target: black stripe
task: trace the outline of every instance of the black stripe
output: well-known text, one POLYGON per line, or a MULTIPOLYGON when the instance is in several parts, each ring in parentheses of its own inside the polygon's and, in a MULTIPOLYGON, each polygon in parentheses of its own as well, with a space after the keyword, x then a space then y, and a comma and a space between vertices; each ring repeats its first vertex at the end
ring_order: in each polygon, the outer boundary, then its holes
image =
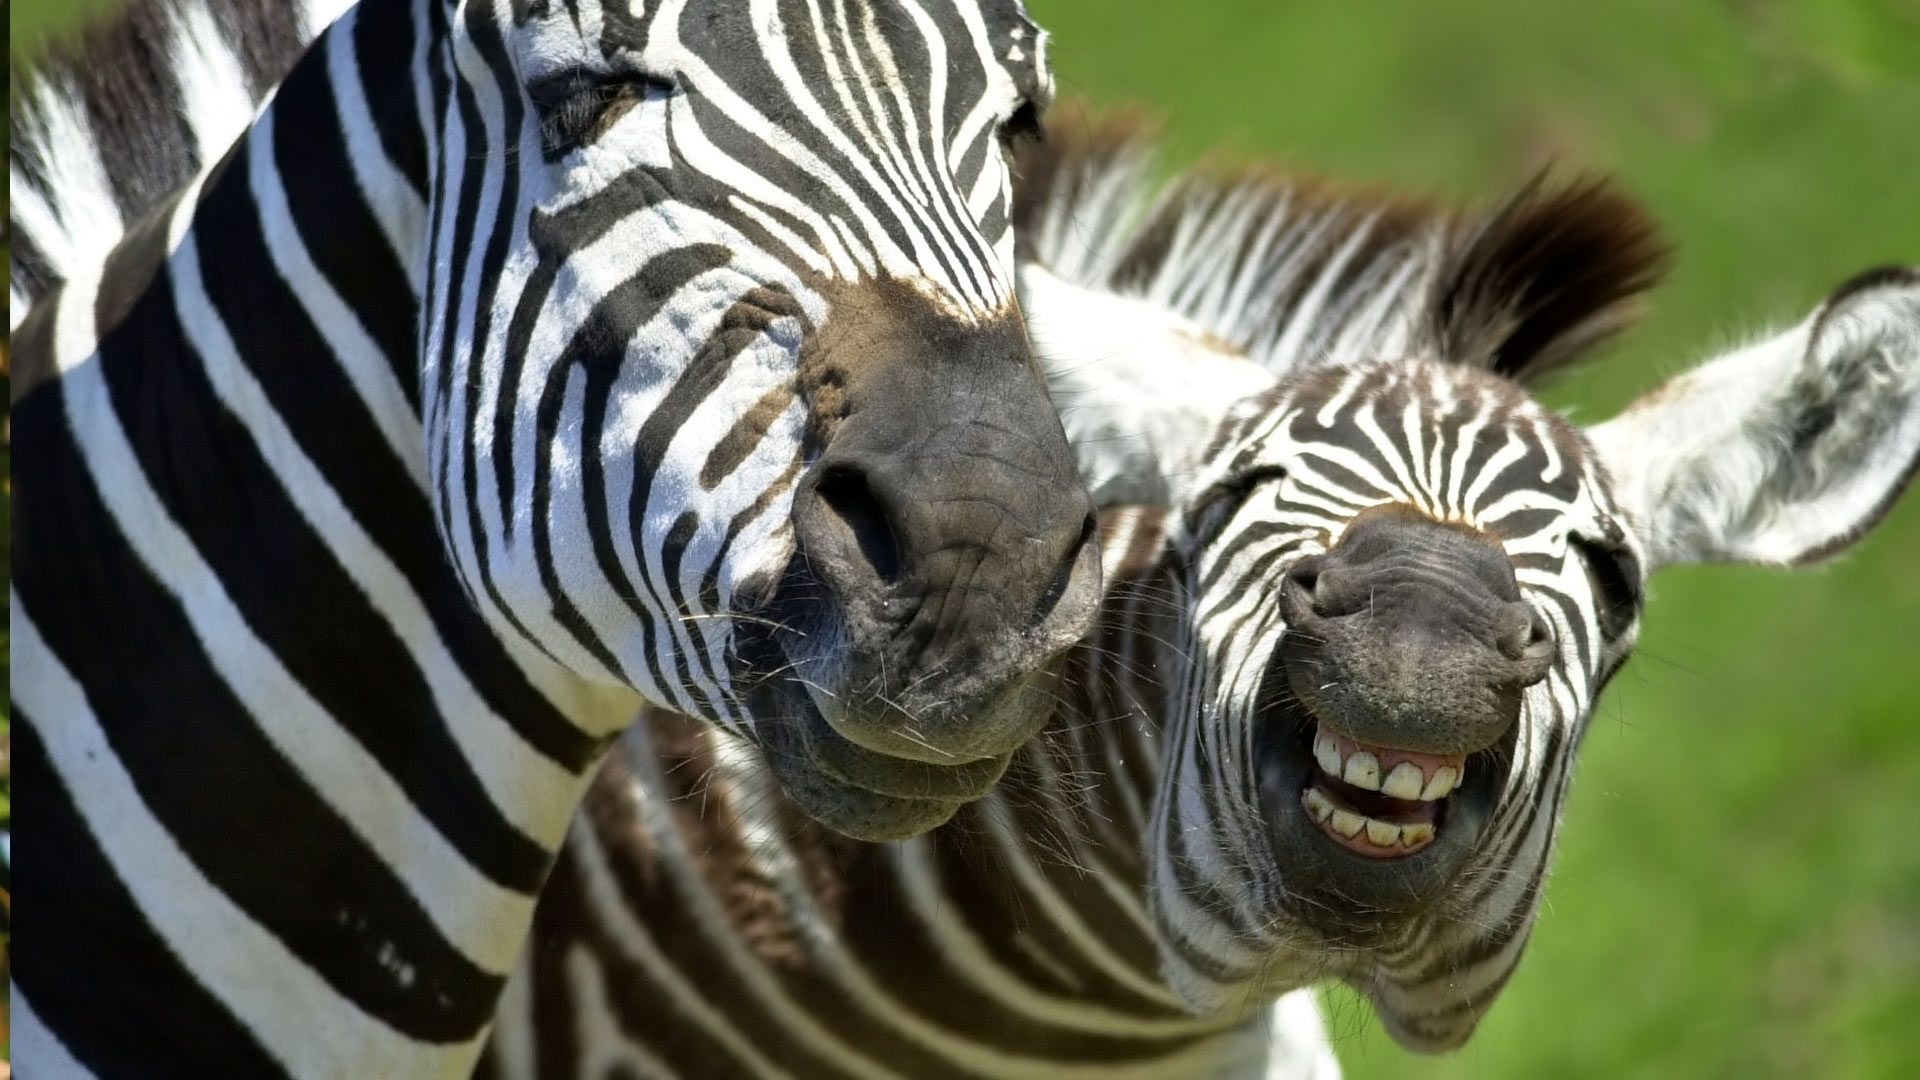
MULTIPOLYGON (((960 970, 950 970, 926 923, 895 893, 887 849, 868 844, 844 871, 847 882, 860 883, 846 892, 844 949, 899 1003, 919 1015, 943 1020, 960 1034, 978 1037, 995 1052, 1067 1063, 1128 1061, 1161 1056, 1194 1041, 1195 1034, 1168 1037, 1116 1035, 1061 1027, 1037 1019, 975 988, 960 970)), ((951 827, 941 831, 942 863, 957 863, 968 870, 942 868, 941 885, 953 902, 940 908, 942 917, 963 919, 1001 963, 1022 951, 1013 943, 1021 936, 1038 942, 1052 955, 1070 964, 1076 952, 990 850, 991 841, 979 834, 960 844, 951 827)), ((1158 961, 1089 877, 1073 884, 1064 873, 1047 876, 1073 910, 1100 938, 1151 977, 1158 961)), ((1144 1001, 1089 965, 1074 965, 1083 985, 1072 995, 1144 1017, 1174 1017, 1179 1013, 1144 1001)), ((912 1076, 946 1074, 954 1065, 932 1070, 919 1062, 917 1045, 915 1056, 889 1056, 889 1064, 912 1076)), ((862 1039, 856 1027, 847 1028, 849 1038, 862 1039)), ((856 1012, 850 1021, 873 1023, 856 1012)))
POLYGON ((286 1074, 248 1030, 194 978, 145 919, 56 776, 36 727, 36 719, 13 709, 13 813, 33 824, 19 835, 14 859, 25 867, 15 899, 16 913, 25 916, 32 931, 13 940, 13 974, 39 1018, 81 1063, 104 1077, 266 1077, 286 1074))
MULTIPOLYGON (((474 494, 476 463, 471 428, 471 417, 481 390, 477 378, 482 356, 461 354, 459 317, 464 302, 472 239, 478 223, 478 203, 485 180, 490 145, 468 80, 456 73, 450 89, 465 143, 461 160, 449 161, 449 148, 442 145, 440 175, 453 174, 456 194, 452 244, 445 267, 428 275, 445 280, 446 293, 437 306, 426 307, 425 318, 438 321, 442 340, 435 430, 428 431, 428 440, 441 442, 446 468, 452 469, 457 458, 465 457, 464 489, 457 498, 443 488, 443 515, 450 518, 463 510, 476 573, 495 610, 506 613, 516 631, 533 640, 503 597, 493 575, 486 525, 474 494), (462 407, 454 395, 456 378, 467 398, 462 407)), ((463 13, 467 32, 484 34, 488 18, 476 6, 463 13)), ((475 309, 488 309, 493 282, 475 282, 475 309)), ((437 222, 445 217, 447 191, 443 190, 430 211, 437 222)), ((476 339, 469 343, 474 352, 483 355, 488 342, 476 339)), ((501 503, 502 518, 511 521, 510 503, 501 503)), ((448 538, 458 534, 450 520, 445 523, 448 538)), ((439 264, 438 246, 429 254, 430 263, 439 264)), ((441 138, 450 142, 451 131, 443 130, 441 138)), ((511 393, 509 385, 502 383, 502 394, 511 393)))
POLYGON ((311 259, 383 353, 412 412, 419 410, 416 332, 418 310, 413 301, 412 286, 363 197, 350 162, 327 66, 317 62, 299 65, 277 96, 274 107, 274 161, 292 218, 311 259))
POLYGON ((356 9, 353 30, 353 50, 357 63, 357 74, 366 84, 367 107, 386 154, 423 200, 427 193, 427 160, 412 77, 413 53, 417 30, 412 21, 411 5, 400 3, 362 3, 356 9))
POLYGON ((11 352, 9 378, 10 401, 16 406, 42 385, 57 383, 59 374, 54 349, 54 326, 58 305, 58 294, 63 286, 56 286, 53 292, 43 297, 30 310, 10 337, 11 352))
POLYGON ((175 195, 156 206, 126 232, 105 260, 94 301, 94 317, 96 336, 103 336, 122 321, 148 289, 169 253, 167 245, 169 226, 179 198, 175 195))
POLYGON ((123 219, 136 218, 156 201, 172 192, 197 170, 196 142, 188 124, 175 73, 179 63, 167 53, 173 37, 172 12, 164 5, 140 3, 127 7, 120 32, 83 39, 79 63, 72 70, 99 157, 123 219))
MULTIPOLYGON (((33 236, 20 228, 18 221, 10 217, 8 250, 13 288, 22 293, 36 306, 55 285, 58 279, 44 254, 40 249, 33 236)), ((20 159, 16 156, 13 160, 16 164, 20 159)))
MULTIPOLYGON (((140 338, 116 335, 106 371, 138 453, 186 472, 202 468, 232 484, 157 484, 175 519, 189 532, 253 627, 322 706, 374 754, 447 838, 491 877, 509 887, 533 893, 545 871, 549 854, 506 821, 467 764, 402 642, 269 470, 251 438, 223 414, 185 432, 173 418, 142 416, 149 382, 198 402, 214 400, 196 358, 186 360, 170 386, 148 374, 140 338), (259 551, 275 552, 275 566, 260 567, 259 551)), ((412 485, 297 301, 277 275, 256 269, 271 265, 247 187, 245 150, 220 191, 202 204, 196 229, 222 239, 218 260, 200 259, 208 296, 238 352, 299 444, 374 543, 400 568, 471 682, 512 687, 516 670, 460 595, 443 556, 424 495, 412 485)), ((175 333, 171 312, 154 309, 144 327, 129 319, 128 329, 154 340, 175 333)), ((593 754, 589 738, 548 710, 545 720, 568 733, 581 770, 593 754)), ((533 704, 537 696, 523 688, 509 704, 533 704)))
MULTIPOLYGON (((736 870, 745 857, 740 838, 736 798, 709 798, 703 787, 712 764, 709 732, 682 718, 664 715, 648 721, 660 742, 656 751, 666 790, 650 790, 672 808, 672 827, 690 851, 693 896, 685 895, 663 863, 682 857, 668 848, 668 837, 650 838, 621 790, 633 768, 644 776, 646 770, 623 761, 609 766, 589 808, 619 894, 616 901, 631 911, 666 957, 761 1052, 798 1076, 828 1080, 839 1075, 761 1003, 703 931, 694 906, 705 899, 723 910, 721 933, 740 934, 739 919, 749 915, 727 882, 748 880, 736 870)), ((561 947, 551 940, 585 932, 594 922, 581 898, 561 893, 549 914, 552 889, 543 893, 537 919, 535 962, 558 964, 561 947)), ((770 964, 778 992, 809 1015, 827 1006, 801 962, 770 964)), ((536 1021, 545 1033, 563 1029, 570 1039, 573 1015, 544 1014, 536 1001, 536 1021)), ((566 1048, 542 1039, 540 1075, 571 1075, 549 1069, 549 1053, 562 1057, 566 1048)), ((858 1053, 874 1054, 873 1043, 891 1041, 875 1031, 849 1043, 858 1053)), ((768 960, 764 927, 749 949, 768 960)), ((609 953, 603 938, 593 950, 597 963, 609 953)), ((660 1036, 650 1029, 638 1039, 649 1046, 660 1036)), ((624 741, 615 755, 631 757, 636 751, 624 741)), ((711 1075, 696 1069, 686 1075, 711 1075)))
MULTIPOLYGON (((32 456, 36 467, 15 474, 15 587, 51 649, 80 683, 107 738, 145 802, 204 875, 346 997, 406 1034, 439 1043, 467 1039, 491 1017, 501 980, 476 968, 440 935, 405 887, 267 739, 202 651, 179 603, 159 587, 111 521, 68 434, 59 395, 43 394, 13 413, 16 452, 32 456), (415 979, 399 986, 382 955, 413 966, 415 979)), ((226 423, 210 403, 166 377, 194 364, 164 337, 149 337, 140 362, 152 375, 132 398, 144 404, 129 433, 157 424, 174 437, 226 423)), ((177 485, 207 489, 240 480, 218 459, 167 456, 148 461, 147 471, 177 485)), ((150 1010, 154 1000, 136 985, 112 978, 122 1009, 150 1010)), ((228 507, 228 526, 243 532, 250 522, 228 507)), ((142 307, 171 302, 164 285, 142 307)), ((257 548, 247 558, 261 566, 257 548)))
MULTIPOLYGON (((766 299, 771 290, 757 289, 737 299, 678 379, 638 429, 633 444, 634 483, 627 507, 630 530, 635 537, 648 537, 645 514, 655 479, 670 445, 696 409, 710 397, 733 372, 737 356, 764 332, 786 306, 783 298, 766 299)), ((665 580, 653 581, 642 559, 641 571, 651 592, 662 599, 669 619, 686 615, 690 604, 681 593, 677 575, 664 575, 665 580)), ((693 656, 677 648, 671 651, 678 683, 701 706, 708 707, 690 675, 688 665, 704 663, 704 652, 696 649, 693 656)), ((602 499, 589 505, 589 531, 596 537, 610 533, 610 525, 597 517, 606 500, 602 499)), ((600 462, 590 460, 586 466, 590 478, 601 470, 600 462)), ((662 539, 664 561, 674 541, 673 536, 662 539)), ((726 254, 720 249, 709 249, 714 259, 726 254)))
MULTIPOLYGON (((549 370, 535 413, 534 473, 532 491, 534 556, 556 620, 613 672, 622 666, 561 588, 555 559, 551 499, 552 443, 565 407, 566 387, 577 370, 582 384, 581 497, 588 535, 600 570, 635 617, 643 652, 657 686, 685 685, 685 679, 662 675, 655 652, 654 618, 637 596, 626 576, 612 548, 603 463, 599 449, 606 413, 624 362, 628 342, 687 282, 730 261, 728 250, 713 244, 671 249, 646 263, 624 282, 609 292, 577 328, 549 370)), ((648 461, 635 460, 635 493, 643 492, 651 478, 648 461)), ((649 533, 636 521, 633 535, 637 543, 645 544, 649 533)), ((668 399, 693 377, 683 374, 668 399)), ((661 410, 657 408, 646 423, 650 426, 661 410)), ((645 551, 635 555, 644 564, 645 551)))
POLYGON ((252 101, 259 102, 280 83, 308 44, 302 40, 303 28, 297 20, 297 8, 290 4, 279 5, 262 3, 257 0, 202 0, 221 28, 223 39, 242 66, 248 82, 252 101))

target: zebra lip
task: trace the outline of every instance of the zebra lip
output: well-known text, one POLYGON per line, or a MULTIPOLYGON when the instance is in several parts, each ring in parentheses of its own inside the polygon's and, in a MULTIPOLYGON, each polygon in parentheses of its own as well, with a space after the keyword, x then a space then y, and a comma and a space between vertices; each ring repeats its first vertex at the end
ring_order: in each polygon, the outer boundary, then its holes
POLYGON ((796 725, 803 749, 825 775, 841 783, 874 793, 899 798, 948 801, 959 803, 970 802, 985 796, 1005 771, 1012 755, 939 765, 884 754, 862 747, 836 730, 816 705, 804 710, 796 725))
MULTIPOLYGON (((844 758, 841 769, 828 768, 820 760, 821 748, 840 738, 819 715, 806 695, 778 683, 754 690, 755 732, 763 757, 788 798, 804 814, 832 830, 865 842, 887 842, 922 835, 948 821, 961 806, 985 793, 987 786, 979 776, 951 776, 947 779, 963 781, 964 793, 940 797, 941 787, 913 784, 932 779, 924 774, 907 777, 888 758, 845 744, 857 753, 844 758)), ((995 763, 995 777, 1004 765, 995 763)))

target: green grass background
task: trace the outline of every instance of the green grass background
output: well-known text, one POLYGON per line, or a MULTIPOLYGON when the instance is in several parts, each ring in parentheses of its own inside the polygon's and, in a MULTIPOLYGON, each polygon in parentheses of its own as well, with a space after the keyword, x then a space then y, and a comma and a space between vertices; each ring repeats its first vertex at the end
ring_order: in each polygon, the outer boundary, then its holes
MULTIPOLYGON (((1359 1003, 1338 992, 1328 1000, 1342 1058, 1351 1076, 1920 1076, 1920 496, 1908 498, 1860 551, 1826 568, 1794 574, 1739 568, 1673 570, 1657 579, 1640 655, 1613 684, 1586 748, 1552 885, 1526 962, 1470 1046, 1447 1059, 1414 1058, 1391 1045, 1359 1003)), ((1465 199, 1486 199, 1545 159, 1616 174, 1651 206, 1678 244, 1677 268, 1641 327, 1601 363, 1563 382, 1549 397, 1584 419, 1601 418, 1667 374, 1744 332, 1798 318, 1849 273, 1886 261, 1920 261, 1920 0, 1609 0, 1606 4, 1499 2, 1030 0, 1051 31, 1062 90, 1102 103, 1146 105, 1164 116, 1176 161, 1211 152, 1290 163, 1318 173, 1465 199)), ((112 0, 30 0, 12 5, 13 49, 30 52, 45 29, 112 0)))

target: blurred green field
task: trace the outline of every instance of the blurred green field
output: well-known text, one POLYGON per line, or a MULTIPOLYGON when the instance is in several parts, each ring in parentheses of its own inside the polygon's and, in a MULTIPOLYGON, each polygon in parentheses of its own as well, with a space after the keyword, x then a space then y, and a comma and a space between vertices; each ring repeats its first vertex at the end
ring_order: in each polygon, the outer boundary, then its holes
MULTIPOLYGON (((1910 497, 1857 555, 1801 575, 1737 568, 1674 571, 1657 580, 1640 656, 1614 684, 1588 742, 1552 887, 1527 961, 1471 1045, 1448 1059, 1415 1058, 1395 1048, 1351 997, 1329 999, 1342 1056, 1351 1076, 1920 1076, 1920 761, 1920 497, 1910 497)), ((1238 157, 1276 158, 1319 173, 1463 198, 1486 198, 1545 159, 1617 174, 1654 209, 1678 244, 1677 268, 1641 327, 1604 361, 1560 385, 1551 397, 1588 420, 1602 417, 1660 377, 1738 334, 1799 317, 1839 280, 1877 262, 1920 261, 1920 0, 1543 3, 1477 0, 1417 4, 1030 0, 1053 39, 1063 90, 1102 103, 1142 103, 1163 114, 1178 158, 1221 148, 1238 157)), ((13 49, 28 50, 46 28, 111 0, 30 0, 12 5, 13 49)))

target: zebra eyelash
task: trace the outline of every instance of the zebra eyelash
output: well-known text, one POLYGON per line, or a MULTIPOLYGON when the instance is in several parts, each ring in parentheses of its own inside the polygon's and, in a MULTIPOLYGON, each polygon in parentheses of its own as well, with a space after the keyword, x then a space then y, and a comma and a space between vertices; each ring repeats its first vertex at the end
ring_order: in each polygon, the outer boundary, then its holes
POLYGON ((999 134, 1004 144, 1010 148, 1023 144, 1039 144, 1045 142, 1045 132, 1040 117, 1040 109, 1034 101, 1028 100, 1022 102, 999 126, 999 134))
POLYGON ((1576 535, 1570 538, 1571 547, 1582 560, 1594 589, 1595 613, 1602 636, 1609 641, 1614 641, 1625 635, 1639 615, 1644 602, 1643 575, 1638 559, 1626 548, 1587 537, 1576 535))
POLYGON ((1211 540, 1255 487, 1286 478, 1290 474, 1284 466, 1265 465, 1251 467, 1235 473, 1212 485, 1195 500, 1187 518, 1193 524, 1189 532, 1194 544, 1203 544, 1211 540))
POLYGON ((539 117, 543 147, 551 154, 562 154, 594 142, 623 113, 653 92, 671 92, 675 86, 670 79, 641 73, 604 73, 573 69, 534 81, 526 89, 539 117))

